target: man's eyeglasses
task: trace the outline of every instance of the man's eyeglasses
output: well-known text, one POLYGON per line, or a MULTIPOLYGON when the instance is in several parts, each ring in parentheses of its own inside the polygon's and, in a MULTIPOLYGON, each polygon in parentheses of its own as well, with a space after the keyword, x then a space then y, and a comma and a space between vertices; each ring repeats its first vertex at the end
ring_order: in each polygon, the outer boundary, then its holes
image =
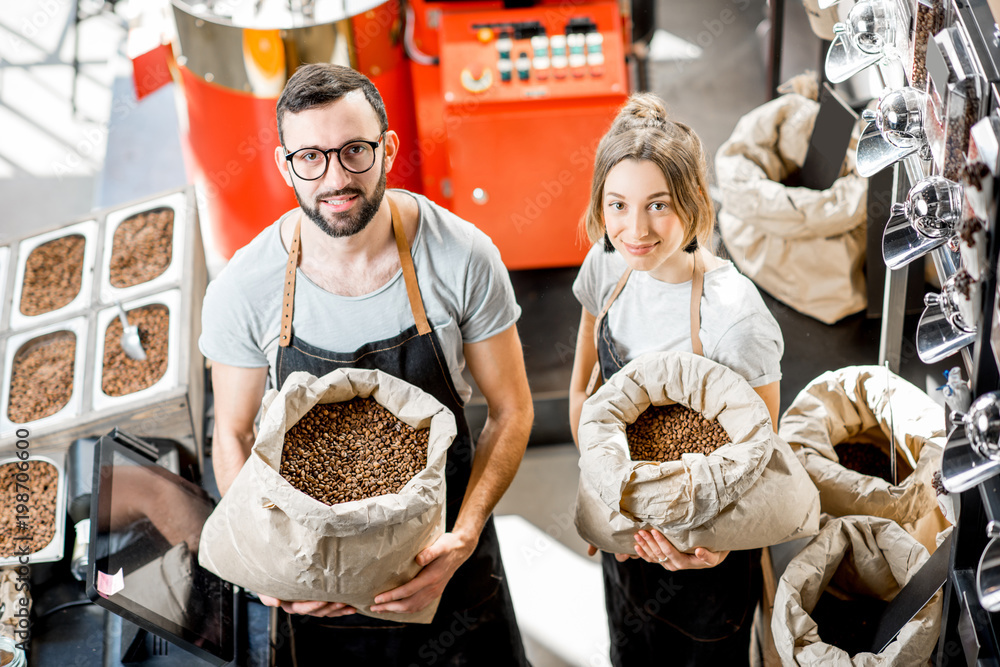
POLYGON ((300 179, 309 181, 316 180, 324 176, 329 166, 330 153, 336 153, 339 162, 346 171, 360 174, 368 171, 374 166, 376 158, 376 149, 384 137, 384 131, 376 141, 359 140, 350 142, 339 148, 332 148, 325 150, 313 147, 302 148, 290 153, 285 152, 285 158, 291 166, 292 170, 300 179))

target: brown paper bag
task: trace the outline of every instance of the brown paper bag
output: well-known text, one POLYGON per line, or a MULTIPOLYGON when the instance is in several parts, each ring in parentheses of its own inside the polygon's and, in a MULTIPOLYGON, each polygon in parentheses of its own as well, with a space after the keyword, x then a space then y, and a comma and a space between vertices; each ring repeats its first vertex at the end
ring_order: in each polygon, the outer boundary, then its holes
POLYGON ((774 434, 766 404, 738 373, 703 357, 685 352, 659 352, 642 355, 614 374, 583 406, 579 432, 581 476, 577 495, 576 524, 580 537, 600 549, 615 553, 633 553, 633 534, 641 528, 660 530, 680 551, 689 552, 699 546, 713 551, 757 548, 815 534, 819 520, 818 492, 788 445, 774 434), (733 441, 710 454, 684 454, 681 460, 661 463, 631 461, 624 429, 650 405, 666 405, 680 403, 720 423, 733 441))
POLYGON ((829 324, 867 307, 864 273, 866 230, 867 180, 852 172, 854 151, 848 150, 848 172, 825 191, 786 186, 781 182, 803 164, 820 104, 799 94, 785 94, 743 115, 729 139, 717 150, 715 164, 716 180, 720 185, 722 204, 718 218, 719 230, 728 253, 740 271, 773 296, 801 312, 829 324))
POLYGON ((850 516, 829 520, 818 534, 787 566, 778 584, 773 612, 771 628, 782 665, 806 667, 853 666, 859 667, 892 666, 909 667, 928 664, 938 638, 942 607, 942 591, 938 592, 901 630, 898 636, 880 654, 860 653, 850 656, 843 650, 821 640, 822 631, 810 615, 829 584, 850 595, 862 595, 890 601, 920 569, 929 556, 927 550, 894 522, 874 517, 850 516))
POLYGON ((0 637, 6 637, 18 643, 28 636, 29 629, 27 625, 30 618, 32 600, 29 588, 26 584, 27 576, 27 567, 22 573, 18 574, 18 567, 10 566, 0 568, 0 637))
POLYGON ((943 409, 925 393, 902 378, 878 366, 853 366, 823 373, 802 390, 781 418, 778 434, 793 447, 819 491, 822 511, 833 516, 868 515, 890 519, 902 525, 932 553, 935 548, 937 534, 948 525, 938 509, 937 496, 932 483, 933 474, 940 469, 941 457, 946 437, 943 409), (895 445, 899 483, 894 484, 879 477, 864 475, 841 465, 834 446, 847 442, 866 442, 888 454, 895 445))
POLYGON ((430 623, 438 602, 415 614, 372 613, 369 609, 375 596, 411 580, 420 570, 414 557, 444 532, 446 499, 445 472, 447 451, 457 433, 454 415, 431 395, 404 381, 376 370, 339 369, 319 378, 300 371, 290 375, 279 392, 269 392, 253 451, 232 485, 203 527, 199 552, 199 564, 228 581, 261 594, 285 600, 320 600, 347 603, 369 616, 407 622, 430 623), (370 396, 412 428, 430 428, 426 468, 415 475, 400 492, 329 506, 301 492, 278 474, 285 432, 315 405, 370 396))

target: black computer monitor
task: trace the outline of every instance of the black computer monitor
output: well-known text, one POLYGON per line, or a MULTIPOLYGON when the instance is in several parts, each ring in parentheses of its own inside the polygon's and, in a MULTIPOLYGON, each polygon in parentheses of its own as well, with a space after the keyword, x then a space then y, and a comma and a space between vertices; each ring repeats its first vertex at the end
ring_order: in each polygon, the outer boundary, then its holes
POLYGON ((91 535, 87 584, 87 595, 97 604, 214 665, 225 665, 235 659, 233 586, 198 565, 197 552, 202 526, 213 508, 213 501, 203 489, 155 463, 155 448, 144 449, 142 441, 116 431, 101 438, 97 444, 91 499, 91 535))

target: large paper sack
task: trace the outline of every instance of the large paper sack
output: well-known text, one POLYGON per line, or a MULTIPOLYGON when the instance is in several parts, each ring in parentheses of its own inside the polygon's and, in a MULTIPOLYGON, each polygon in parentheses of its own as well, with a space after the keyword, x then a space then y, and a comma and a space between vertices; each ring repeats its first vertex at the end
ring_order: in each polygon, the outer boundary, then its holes
POLYGON ((371 613, 374 596, 410 581, 421 570, 413 558, 444 532, 446 499, 445 472, 447 452, 457 432, 454 415, 431 395, 408 383, 377 370, 339 369, 319 378, 303 372, 291 373, 279 392, 269 392, 253 451, 232 485, 204 526, 199 554, 200 564, 228 581, 262 594, 285 600, 317 600, 343 602, 370 616, 407 622, 430 623, 438 606, 436 602, 417 614, 371 613), (399 492, 328 506, 293 487, 279 473, 285 433, 314 405, 370 396, 409 426, 430 429, 426 468, 415 475, 399 492))
POLYGON ((581 477, 577 495, 576 526, 582 538, 598 548, 615 553, 634 553, 634 533, 640 529, 658 529, 681 551, 689 552, 699 546, 713 551, 757 548, 815 534, 819 526, 819 501, 817 491, 791 449, 774 433, 766 404, 739 374, 709 359, 686 352, 659 352, 642 355, 619 370, 584 403, 579 431, 581 477), (720 423, 733 441, 710 454, 684 454, 679 461, 659 463, 631 461, 625 431, 649 405, 666 405, 680 403, 720 423))
POLYGON ((902 525, 932 553, 935 548, 937 534, 948 525, 938 510, 937 496, 931 479, 939 469, 946 435, 943 409, 925 393, 902 378, 878 366, 853 366, 823 373, 800 392, 781 419, 779 435, 792 446, 819 490, 822 511, 835 516, 868 515, 891 519, 902 525), (866 443, 888 455, 895 448, 899 473, 897 483, 851 470, 841 464, 834 446, 848 442, 866 443))
MULTIPOLYGON (((810 615, 824 591, 831 583, 842 592, 890 601, 920 569, 929 557, 926 549, 892 521, 873 517, 849 516, 828 521, 820 532, 787 566, 778 584, 772 615, 771 627, 776 649, 784 666, 817 667, 859 667, 890 666, 909 667, 928 664, 938 638, 942 609, 941 590, 901 629, 897 637, 879 655, 864 651, 851 656, 845 651, 821 640, 822 630, 810 615)), ((842 623, 850 623, 853 619, 843 618, 842 623)))
POLYGON ((866 308, 865 265, 867 180, 853 172, 853 149, 848 150, 849 171, 825 191, 786 186, 781 182, 803 165, 819 106, 817 102, 795 93, 783 95, 743 115, 729 139, 719 148, 715 160, 716 180, 720 186, 722 204, 718 218, 720 233, 730 256, 741 271, 767 292, 797 310, 828 324, 866 308))

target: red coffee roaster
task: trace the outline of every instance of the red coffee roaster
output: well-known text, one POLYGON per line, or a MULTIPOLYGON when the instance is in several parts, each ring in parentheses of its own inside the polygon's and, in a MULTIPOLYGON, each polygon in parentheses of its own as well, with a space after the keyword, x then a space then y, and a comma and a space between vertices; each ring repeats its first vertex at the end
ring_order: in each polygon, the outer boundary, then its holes
MULTIPOLYGON (((219 252, 227 258, 296 202, 275 168, 272 155, 278 143, 274 105, 288 77, 302 63, 333 62, 351 66, 371 78, 384 97, 390 125, 401 137, 401 152, 389 176, 389 185, 423 193, 489 233, 510 269, 578 265, 587 250, 578 228, 587 204, 595 147, 630 90, 625 60, 629 25, 616 0, 544 0, 528 7, 493 1, 451 2, 352 0, 232 0, 194 3, 187 0, 171 0, 176 33, 172 50, 174 78, 183 96, 182 131, 190 178, 198 185, 201 206, 219 252)), ((152 66, 136 57, 136 81, 150 80, 152 66)))
POLYGON ((511 270, 578 265, 589 246, 580 233, 580 222, 588 202, 596 146, 630 90, 625 61, 628 30, 617 1, 547 2, 517 7, 498 2, 428 2, 413 0, 405 36, 413 74, 424 193, 489 233, 511 270))

